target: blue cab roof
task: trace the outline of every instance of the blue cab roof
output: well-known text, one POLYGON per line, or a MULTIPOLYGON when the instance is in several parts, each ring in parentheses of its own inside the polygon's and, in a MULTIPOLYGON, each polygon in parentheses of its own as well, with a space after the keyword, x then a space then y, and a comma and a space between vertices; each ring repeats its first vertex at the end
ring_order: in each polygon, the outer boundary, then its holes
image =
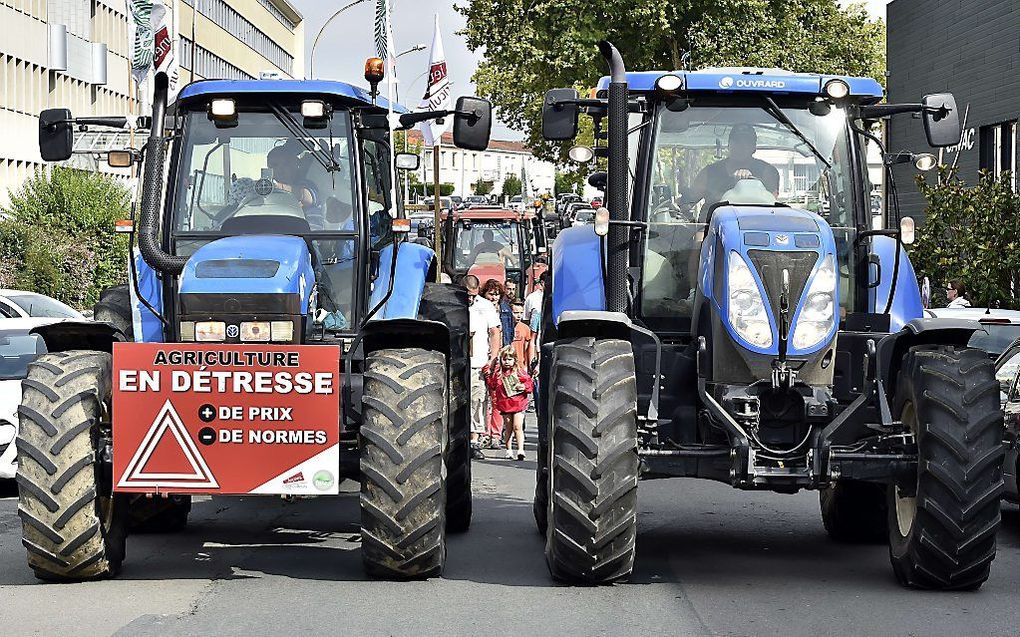
MULTIPOLYGON (((850 86, 850 95, 868 103, 880 100, 883 96, 882 86, 872 78, 868 78, 808 73, 796 73, 779 69, 737 68, 711 68, 697 71, 647 71, 626 73, 629 90, 638 92, 655 90, 655 81, 664 75, 674 74, 684 79, 687 91, 710 91, 720 93, 764 92, 776 94, 808 94, 821 95, 825 84, 832 79, 841 79, 850 86)), ((608 89, 609 77, 602 77, 597 85, 599 90, 608 89)))
MULTIPOLYGON (((242 94, 277 94, 306 95, 310 97, 338 98, 342 100, 357 102, 366 106, 372 106, 372 99, 367 89, 344 82, 328 80, 202 80, 186 85, 178 95, 178 102, 184 102, 204 97, 237 95, 242 94)), ((376 107, 387 111, 389 103, 385 97, 379 96, 376 101, 376 107)), ((393 111, 404 114, 408 109, 394 102, 393 111)))

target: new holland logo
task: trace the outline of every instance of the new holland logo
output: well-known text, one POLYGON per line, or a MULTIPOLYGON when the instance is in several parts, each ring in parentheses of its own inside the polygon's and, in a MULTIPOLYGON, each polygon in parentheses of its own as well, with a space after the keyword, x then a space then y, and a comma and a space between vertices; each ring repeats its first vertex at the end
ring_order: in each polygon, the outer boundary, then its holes
POLYGON ((121 487, 198 488, 219 488, 218 484, 171 402, 167 400, 159 412, 126 468, 117 486, 121 487), (148 471, 147 467, 160 444, 167 445, 176 445, 184 457, 175 461, 177 465, 171 470, 167 465, 158 470, 148 471))
POLYGON ((734 82, 733 78, 728 76, 724 76, 726 77, 721 78, 719 82, 719 87, 725 89, 733 87, 734 82))
POLYGON ((789 239, 788 235, 784 234, 777 234, 775 238, 778 245, 786 245, 789 243, 789 239))

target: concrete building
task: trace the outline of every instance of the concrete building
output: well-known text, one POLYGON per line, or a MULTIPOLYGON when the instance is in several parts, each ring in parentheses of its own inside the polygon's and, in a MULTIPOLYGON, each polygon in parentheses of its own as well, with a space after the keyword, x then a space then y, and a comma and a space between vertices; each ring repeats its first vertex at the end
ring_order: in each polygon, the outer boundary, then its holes
MULTIPOLYGON (((893 0, 887 7, 888 94, 890 103, 916 102, 925 94, 949 91, 955 95, 963 124, 963 132, 959 145, 941 151, 943 164, 957 164, 959 176, 967 183, 975 184, 979 170, 1016 172, 1017 164, 1017 123, 1020 116, 1020 62, 1020 4, 1015 0, 893 0)), ((892 119, 888 134, 890 151, 909 150, 922 153, 929 150, 921 123, 917 120, 901 116, 892 119)), ((922 219, 925 205, 914 184, 915 170, 907 164, 896 167, 895 173, 903 214, 922 219)))
MULTIPOLYGON (((452 134, 444 133, 440 150, 440 182, 454 184, 454 195, 465 196, 474 194, 474 186, 480 179, 493 184, 492 194, 501 195, 503 182, 510 175, 520 177, 523 166, 528 184, 524 185, 525 194, 533 196, 547 192, 553 192, 555 184, 555 164, 536 158, 524 144, 516 141, 492 140, 485 151, 468 151, 454 147, 452 134)), ((433 161, 431 148, 426 147, 423 151, 419 177, 424 183, 433 184, 433 161)), ((422 144, 421 132, 414 130, 408 133, 408 143, 422 144)))
MULTIPOLYGON (((130 114, 134 108, 129 82, 128 22, 125 0, 0 0, 0 138, 0 207, 9 203, 9 190, 16 189, 42 165, 38 150, 38 113, 45 108, 68 107, 75 116, 130 114)), ((304 39, 302 16, 288 0, 177 0, 182 34, 178 44, 183 82, 205 78, 258 78, 264 71, 283 77, 303 77, 304 39), (191 9, 197 3, 197 15, 191 9)), ((94 132, 76 136, 76 150, 85 153, 124 147, 128 135, 94 132)), ((71 164, 88 169, 106 170, 105 164, 84 153, 72 159, 71 164)))

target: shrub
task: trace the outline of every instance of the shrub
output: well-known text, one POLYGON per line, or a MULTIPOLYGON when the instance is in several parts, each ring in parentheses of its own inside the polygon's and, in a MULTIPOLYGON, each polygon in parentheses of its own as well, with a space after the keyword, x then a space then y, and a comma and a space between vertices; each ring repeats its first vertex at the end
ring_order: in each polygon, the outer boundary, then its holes
POLYGON ((12 195, 10 204, 3 210, 10 217, 0 223, 0 285, 34 291, 51 296, 80 309, 92 308, 102 288, 126 281, 128 241, 126 236, 115 233, 115 221, 129 215, 130 193, 115 179, 106 175, 53 166, 49 171, 40 170, 12 195))
POLYGON ((932 184, 918 177, 919 192, 927 199, 926 220, 918 230, 917 239, 910 251, 910 258, 919 277, 928 276, 931 281, 934 306, 945 305, 945 285, 951 279, 960 278, 968 289, 968 298, 974 306, 987 306, 1017 309, 1020 268, 1020 196, 1012 189, 1012 176, 1008 173, 996 174, 981 172, 977 185, 969 187, 949 171, 943 170, 938 183, 932 184))

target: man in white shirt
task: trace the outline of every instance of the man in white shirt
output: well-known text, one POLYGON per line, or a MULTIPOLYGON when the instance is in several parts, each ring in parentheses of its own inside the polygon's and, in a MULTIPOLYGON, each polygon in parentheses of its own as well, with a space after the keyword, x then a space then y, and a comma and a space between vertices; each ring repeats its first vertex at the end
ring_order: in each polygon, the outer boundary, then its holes
POLYGON ((468 294, 469 314, 471 382, 470 401, 472 458, 483 459, 478 435, 485 433, 487 420, 486 406, 488 394, 482 372, 482 368, 495 357, 501 344, 501 323, 499 315, 493 304, 479 294, 480 285, 477 276, 469 275, 464 278, 464 284, 468 294))
POLYGON ((524 306, 524 322, 530 325, 532 321, 532 315, 534 311, 541 311, 544 291, 544 281, 541 275, 535 282, 534 291, 525 297, 524 306))

